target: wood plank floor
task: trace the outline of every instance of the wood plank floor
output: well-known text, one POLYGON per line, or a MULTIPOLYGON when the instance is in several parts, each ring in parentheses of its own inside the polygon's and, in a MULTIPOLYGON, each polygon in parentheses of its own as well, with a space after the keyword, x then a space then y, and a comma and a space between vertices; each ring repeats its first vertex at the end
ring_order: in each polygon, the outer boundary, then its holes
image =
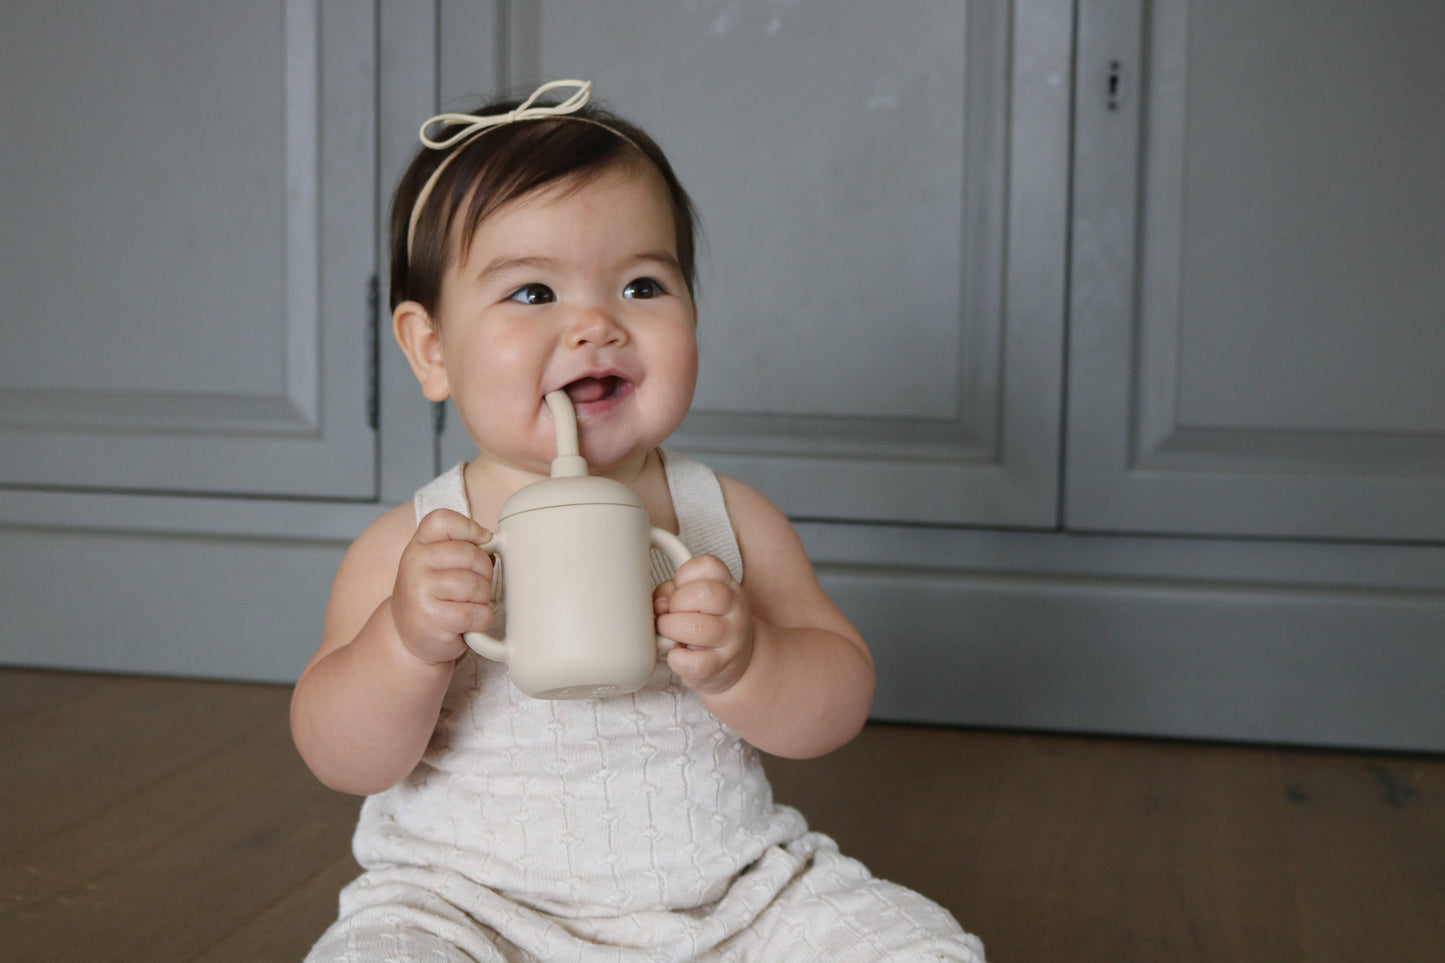
MULTIPOLYGON (((821 761, 767 763, 778 795, 876 872, 934 897, 984 939, 994 963, 1013 961, 1432 961, 1445 959, 1445 757, 1294 750, 873 725, 854 744, 821 761)), ((280 687, 0 669, 0 961, 297 961, 334 916, 337 890, 357 872, 347 849, 358 802, 317 785, 293 752, 287 728, 288 690, 280 687)))

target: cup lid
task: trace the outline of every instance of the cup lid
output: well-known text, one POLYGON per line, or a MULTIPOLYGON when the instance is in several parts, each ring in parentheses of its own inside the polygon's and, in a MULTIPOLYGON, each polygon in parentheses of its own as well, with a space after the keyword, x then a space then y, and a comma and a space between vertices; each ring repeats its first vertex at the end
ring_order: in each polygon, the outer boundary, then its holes
POLYGON ((499 514, 499 520, 524 512, 550 507, 595 504, 621 505, 640 509, 644 507, 640 496, 623 483, 600 476, 577 476, 579 477, 546 478, 527 485, 512 495, 503 505, 499 514))

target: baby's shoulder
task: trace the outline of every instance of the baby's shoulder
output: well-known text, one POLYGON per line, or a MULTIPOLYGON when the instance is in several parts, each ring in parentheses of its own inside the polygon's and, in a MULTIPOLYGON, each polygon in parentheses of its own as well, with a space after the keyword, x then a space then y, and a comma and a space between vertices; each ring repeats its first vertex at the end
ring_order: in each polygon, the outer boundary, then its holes
POLYGON ((353 542, 344 557, 337 577, 358 577, 372 573, 389 574, 394 578, 402 554, 416 532, 415 510, 410 502, 392 507, 369 524, 353 542))
POLYGON ((392 594, 401 558, 416 528, 412 506, 408 503, 389 510, 368 525, 345 552, 334 577, 327 606, 321 647, 313 661, 355 638, 382 601, 392 594))
POLYGON ((741 526, 746 527, 760 522, 765 523, 785 519, 782 512, 765 496, 755 488, 741 481, 721 473, 715 473, 730 518, 735 528, 741 526))
POLYGON ((748 484, 719 473, 718 478, 747 577, 743 584, 756 611, 774 612, 793 611, 786 599, 817 598, 821 590, 817 586, 816 577, 804 546, 786 515, 763 494, 748 484))
POLYGON ((731 525, 745 559, 751 555, 756 559, 779 544, 790 547, 797 545, 797 536, 784 513, 759 491, 748 484, 718 472, 717 477, 731 525))
POLYGON ((363 531, 354 544, 380 547, 398 542, 403 545, 410 540, 416 529, 416 511, 412 502, 406 502, 392 507, 370 523, 363 531))

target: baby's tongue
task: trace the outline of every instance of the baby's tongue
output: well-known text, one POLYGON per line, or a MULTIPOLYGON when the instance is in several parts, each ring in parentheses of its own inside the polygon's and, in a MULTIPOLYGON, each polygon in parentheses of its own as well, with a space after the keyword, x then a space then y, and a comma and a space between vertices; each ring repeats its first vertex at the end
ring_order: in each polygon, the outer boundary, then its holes
POLYGON ((591 377, 587 377, 568 384, 565 389, 574 404, 582 404, 600 400, 607 396, 609 389, 607 382, 602 379, 591 377))

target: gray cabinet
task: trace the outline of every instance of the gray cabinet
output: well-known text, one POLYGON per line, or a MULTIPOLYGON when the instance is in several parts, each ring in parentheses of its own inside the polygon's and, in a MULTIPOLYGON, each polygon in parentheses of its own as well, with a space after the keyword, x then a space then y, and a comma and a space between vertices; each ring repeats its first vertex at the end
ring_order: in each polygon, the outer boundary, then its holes
POLYGON ((4 350, 0 362, 0 484, 43 488, 368 499, 377 497, 367 331, 374 264, 376 133, 375 13, 365 4, 289 0, 234 5, 61 3, 0 5, 0 170, 4 350))
POLYGON ((1445 23, 1430 3, 1217 5, 1183 0, 1006 0, 774 4, 292 0, 222 7, 0 4, 4 127, 36 131, 0 145, 5 351, 0 358, 0 549, 9 563, 0 582, 0 660, 19 663, 276 679, 292 678, 313 649, 331 573, 346 544, 371 518, 472 448, 454 418, 436 417, 386 334, 382 209, 425 115, 549 78, 580 75, 656 134, 704 215, 698 403, 674 444, 761 488, 794 518, 828 588, 871 641, 881 671, 877 715, 918 721, 1445 749, 1445 714, 1434 691, 1445 664, 1445 393, 1435 372, 1442 352, 1442 95, 1430 45, 1445 23), (92 34, 95 54, 82 70, 61 53, 92 34))
POLYGON ((1071 344, 1065 524, 1075 530, 1445 542, 1445 396, 1439 372, 1445 348, 1445 84, 1437 64, 1445 7, 1428 3, 1320 4, 1297 0, 1250 4, 1085 0, 1080 5, 1070 321, 1071 344))
MULTIPOLYGON (((528 4, 500 29, 472 4, 442 4, 442 37, 491 37, 504 48, 502 85, 527 88, 543 77, 585 76, 660 140, 701 210, 705 242, 700 307, 701 376, 694 410, 674 443, 757 485, 793 516, 857 521, 1053 527, 1057 520, 1065 274, 1071 11, 1067 4, 915 2, 903 10, 883 4, 701 5, 645 0, 627 5, 528 4)), ((443 104, 463 108, 493 76, 457 66, 476 63, 473 44, 442 44, 443 104)), ((461 460, 472 448, 455 422, 442 440, 443 460, 461 460)))

